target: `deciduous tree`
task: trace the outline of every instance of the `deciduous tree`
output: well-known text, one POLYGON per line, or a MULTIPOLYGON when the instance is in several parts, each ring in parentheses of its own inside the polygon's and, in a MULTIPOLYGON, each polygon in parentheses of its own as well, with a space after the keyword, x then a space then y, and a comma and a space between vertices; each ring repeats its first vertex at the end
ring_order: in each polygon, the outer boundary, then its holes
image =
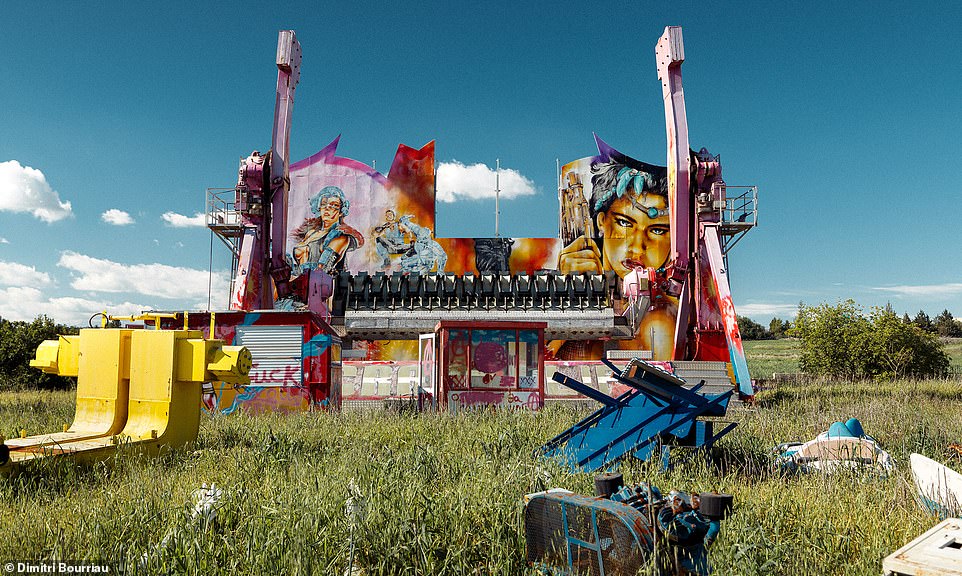
POLYGON ((795 324, 790 333, 802 339, 800 365, 803 371, 809 374, 854 379, 878 377, 936 377, 945 375, 949 368, 949 359, 936 335, 925 331, 914 323, 907 324, 891 309, 876 308, 867 316, 861 307, 851 299, 833 306, 823 304, 812 308, 801 304, 795 324))

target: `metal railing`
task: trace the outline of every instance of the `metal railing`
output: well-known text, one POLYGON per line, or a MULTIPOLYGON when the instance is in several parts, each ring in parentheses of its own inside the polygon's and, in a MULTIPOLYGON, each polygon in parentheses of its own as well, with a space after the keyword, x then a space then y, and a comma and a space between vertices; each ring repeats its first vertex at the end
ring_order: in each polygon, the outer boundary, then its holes
POLYGON ((717 208, 718 212, 719 232, 721 237, 723 254, 727 254, 744 236, 750 230, 758 225, 758 197, 757 186, 726 186, 724 204, 717 208))
POLYGON ((233 188, 208 188, 206 192, 207 203, 206 218, 206 223, 208 227, 223 227, 228 228, 241 227, 242 221, 240 212, 235 209, 236 190, 233 188))

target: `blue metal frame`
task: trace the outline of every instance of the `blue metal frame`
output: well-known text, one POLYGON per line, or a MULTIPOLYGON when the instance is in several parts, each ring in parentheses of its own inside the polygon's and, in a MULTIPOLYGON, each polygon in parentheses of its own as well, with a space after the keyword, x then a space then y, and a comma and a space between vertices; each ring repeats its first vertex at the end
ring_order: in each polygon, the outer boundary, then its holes
POLYGON ((633 389, 617 398, 613 398, 572 378, 559 373, 553 374, 553 380, 604 404, 600 409, 546 443, 542 448, 543 454, 563 460, 574 471, 592 472, 611 467, 630 453, 642 460, 648 460, 660 445, 663 467, 667 468, 670 463, 669 446, 663 443, 700 448, 707 447, 732 430, 737 424, 731 423, 718 432, 708 423, 697 420, 701 416, 724 416, 734 390, 712 395, 698 393, 704 382, 690 389, 683 388, 683 380, 639 359, 633 359, 623 371, 605 359, 605 364, 612 368, 616 379, 633 389))

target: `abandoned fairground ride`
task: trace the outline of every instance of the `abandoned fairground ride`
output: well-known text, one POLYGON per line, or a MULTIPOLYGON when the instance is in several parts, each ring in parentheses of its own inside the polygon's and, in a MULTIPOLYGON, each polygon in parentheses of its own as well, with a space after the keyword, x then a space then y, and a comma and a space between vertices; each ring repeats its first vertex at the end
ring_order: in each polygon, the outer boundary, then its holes
MULTIPOLYGON (((250 349, 254 359, 250 386, 219 383, 207 399, 208 409, 221 411, 381 405, 385 398, 413 397, 450 412, 478 404, 537 408, 546 402, 584 400, 584 396, 545 377, 557 371, 613 397, 628 389, 601 361, 641 357, 686 380, 706 381, 714 393, 734 389, 743 397, 753 393, 729 289, 726 261, 728 252, 756 223, 756 188, 727 186, 718 156, 690 149, 681 74, 684 51, 680 27, 669 27, 655 49, 667 123, 667 168, 639 161, 595 138, 599 153, 563 165, 558 174, 560 238, 435 238, 435 142, 416 149, 400 144, 388 174, 335 154, 339 138, 306 159, 290 163, 289 139, 295 91, 301 72, 301 49, 293 31, 280 31, 277 55, 278 77, 271 148, 242 158, 236 187, 207 190, 208 226, 234 254, 229 311, 189 313, 188 327, 203 330, 213 324, 216 337, 250 349)), ((163 326, 181 325, 184 318, 165 319, 163 326)))
POLYGON ((62 433, 6 443, 13 459, 53 449, 102 457, 121 443, 139 442, 146 446, 182 445, 196 437, 200 406, 211 412, 330 409, 403 401, 421 408, 455 412, 480 406, 538 409, 548 402, 598 402, 600 410, 547 444, 546 452, 564 460, 572 469, 597 470, 626 455, 667 458, 667 445, 705 446, 732 428, 698 420, 702 416, 724 416, 730 397, 753 395, 729 287, 727 253, 756 223, 756 188, 727 186, 718 156, 690 150, 681 75, 684 50, 680 28, 668 27, 656 46, 657 71, 662 83, 668 139, 667 167, 640 162, 597 139, 598 154, 559 166, 560 238, 435 238, 435 143, 416 149, 401 145, 387 174, 336 154, 338 139, 307 159, 290 163, 289 143, 294 96, 301 69, 301 49, 293 31, 279 32, 274 128, 270 150, 242 158, 235 187, 207 190, 207 224, 233 253, 229 309, 221 311, 153 311, 142 316, 154 330, 92 329, 42 345, 32 365, 49 372, 78 377, 77 421, 62 433))

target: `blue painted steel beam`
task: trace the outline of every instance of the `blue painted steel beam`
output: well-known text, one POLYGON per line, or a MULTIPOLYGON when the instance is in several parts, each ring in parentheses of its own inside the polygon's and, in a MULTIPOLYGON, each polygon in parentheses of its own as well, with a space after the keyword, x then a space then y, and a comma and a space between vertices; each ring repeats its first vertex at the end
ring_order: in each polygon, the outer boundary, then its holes
POLYGON ((555 372, 552 377, 552 380, 569 388, 581 394, 599 402, 607 406, 614 407, 624 405, 616 399, 596 389, 586 385, 578 381, 559 372, 555 372))
MULTIPOLYGON (((623 370, 621 374, 617 374, 618 368, 606 358, 601 361, 615 371, 614 377, 620 382, 629 386, 644 390, 670 402, 682 400, 691 405, 698 406, 707 404, 705 397, 683 387, 684 381, 679 378, 669 374, 663 374, 645 370, 641 377, 630 378, 625 375, 623 370)), ((644 370, 644 365, 638 365, 644 370)))

